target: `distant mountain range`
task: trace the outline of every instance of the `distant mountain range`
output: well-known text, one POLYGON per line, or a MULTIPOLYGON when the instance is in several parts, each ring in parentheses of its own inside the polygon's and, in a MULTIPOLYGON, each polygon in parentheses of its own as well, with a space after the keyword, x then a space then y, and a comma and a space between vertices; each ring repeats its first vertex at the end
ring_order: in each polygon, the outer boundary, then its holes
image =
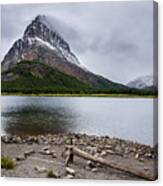
POLYGON ((131 88, 144 89, 148 89, 153 87, 157 88, 157 79, 156 77, 151 75, 146 75, 148 76, 143 76, 135 79, 131 81, 126 85, 131 88))
POLYGON ((82 93, 80 92, 88 93, 92 92, 101 93, 121 93, 132 92, 132 86, 128 85, 128 86, 117 83, 107 79, 102 76, 93 73, 82 64, 71 50, 69 45, 64 39, 56 30, 52 25, 46 16, 38 15, 26 28, 22 38, 18 39, 13 45, 7 53, 4 58, 1 65, 1 84, 2 92, 21 92, 30 93, 34 92, 39 93, 41 92, 46 93, 82 93))

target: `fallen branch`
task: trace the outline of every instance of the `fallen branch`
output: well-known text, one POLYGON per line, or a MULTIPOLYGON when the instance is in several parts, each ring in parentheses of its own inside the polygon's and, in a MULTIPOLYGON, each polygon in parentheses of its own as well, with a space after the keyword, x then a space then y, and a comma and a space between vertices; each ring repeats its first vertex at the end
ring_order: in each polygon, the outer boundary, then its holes
POLYGON ((103 165, 108 166, 112 168, 114 168, 134 175, 140 177, 144 179, 151 180, 151 181, 156 179, 156 176, 150 172, 146 171, 144 171, 140 169, 139 170, 134 167, 129 164, 127 164, 123 165, 117 162, 112 160, 113 161, 109 161, 100 157, 97 157, 93 156, 90 154, 82 150, 81 150, 78 148, 71 145, 70 145, 65 148, 70 149, 71 149, 71 153, 72 153, 77 156, 78 156, 87 160, 90 160, 94 162, 99 163, 103 165))

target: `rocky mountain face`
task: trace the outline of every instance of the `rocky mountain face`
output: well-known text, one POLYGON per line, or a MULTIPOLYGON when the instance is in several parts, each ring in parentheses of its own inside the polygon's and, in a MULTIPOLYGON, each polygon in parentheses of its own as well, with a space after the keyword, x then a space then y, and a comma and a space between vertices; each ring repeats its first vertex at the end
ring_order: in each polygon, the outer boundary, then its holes
POLYGON ((18 63, 19 61, 28 59, 43 59, 48 56, 43 56, 44 54, 45 53, 41 53, 40 48, 44 48, 44 50, 49 50, 49 54, 51 53, 55 54, 56 58, 60 58, 60 61, 62 58, 62 62, 68 62, 76 65, 81 67, 81 66, 78 60, 74 54, 70 51, 70 48, 68 44, 56 31, 50 29, 53 29, 47 21, 45 16, 37 16, 26 29, 22 38, 16 41, 5 57, 2 63, 2 71, 5 71, 12 68, 13 65, 18 63))
POLYGON ((6 73, 12 71, 12 69, 22 61, 32 61, 36 60, 50 67, 75 78, 83 83, 95 86, 99 88, 112 88, 117 87, 122 89, 127 87, 117 83, 114 83, 103 77, 95 74, 91 72, 85 67, 81 64, 77 58, 72 52, 69 45, 63 38, 56 30, 48 21, 48 19, 44 16, 39 15, 28 25, 24 32, 23 37, 16 41, 3 59, 1 68, 2 70, 2 82, 3 80, 7 81, 6 76, 13 76, 6 73))
MULTIPOLYGON (((45 47, 57 54, 59 58, 60 57, 64 59, 61 60, 67 60, 67 61, 80 66, 80 64, 78 60, 75 56, 70 50, 70 48, 67 42, 55 31, 51 30, 51 28, 50 23, 47 22, 45 16, 37 16, 26 29, 22 38, 16 41, 5 57, 3 61, 3 65, 4 69, 2 70, 8 70, 13 64, 17 63, 21 60, 27 59, 28 51, 40 46, 45 47), (8 60, 9 64, 7 62, 8 60)), ((33 57, 31 53, 31 56, 28 56, 32 58, 32 59, 38 57, 33 52, 33 57)))
POLYGON ((131 88, 144 89, 151 87, 157 87, 157 78, 155 76, 149 75, 147 76, 145 76, 137 78, 134 80, 128 83, 127 86, 131 88))

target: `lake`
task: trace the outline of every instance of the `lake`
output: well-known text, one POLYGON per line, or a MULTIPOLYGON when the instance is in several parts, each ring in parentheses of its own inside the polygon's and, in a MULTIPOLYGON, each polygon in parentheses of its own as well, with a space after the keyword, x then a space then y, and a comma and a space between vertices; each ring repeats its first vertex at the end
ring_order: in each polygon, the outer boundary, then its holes
POLYGON ((1 96, 1 128, 2 134, 20 134, 18 135, 30 134, 64 133, 70 132, 75 133, 84 133, 92 135, 107 136, 126 139, 153 146, 153 127, 154 123, 153 108, 153 99, 141 98, 108 98, 86 97, 47 97, 5 96, 1 96))

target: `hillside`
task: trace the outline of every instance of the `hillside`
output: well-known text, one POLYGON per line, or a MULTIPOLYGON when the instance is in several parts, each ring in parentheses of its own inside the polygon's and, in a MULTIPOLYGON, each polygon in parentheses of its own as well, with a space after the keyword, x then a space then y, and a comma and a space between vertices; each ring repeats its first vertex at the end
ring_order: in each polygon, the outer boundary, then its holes
POLYGON ((37 61, 23 61, 18 64, 11 70, 2 73, 2 92, 14 92, 33 93, 37 93, 41 92, 46 93, 52 92, 50 93, 59 93, 68 92, 70 93, 74 91, 75 92, 79 92, 83 90, 87 91, 89 89, 90 91, 91 87, 89 85, 81 82, 75 78, 65 74, 59 71, 37 61))

